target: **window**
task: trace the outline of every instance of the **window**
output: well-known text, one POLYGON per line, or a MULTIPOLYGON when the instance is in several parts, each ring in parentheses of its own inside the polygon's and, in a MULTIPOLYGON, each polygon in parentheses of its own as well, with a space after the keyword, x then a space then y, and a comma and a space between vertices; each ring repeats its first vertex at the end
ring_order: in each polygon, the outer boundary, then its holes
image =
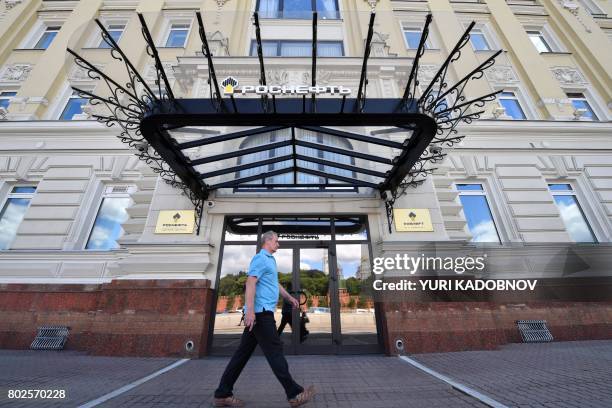
POLYGON ((190 25, 189 23, 171 23, 167 38, 166 40, 165 47, 184 47, 186 42, 189 31, 190 25))
POLYGON ((472 236, 471 242, 494 242, 501 243, 485 193, 482 184, 458 184, 456 185, 469 229, 472 236))
MULTIPOLYGON (((118 43, 122 35, 125 28, 125 24, 108 24, 106 28, 107 31, 112 38, 116 43, 118 43)), ((110 48, 110 45, 103 39, 101 39, 98 48, 110 48)))
POLYGON ((100 250, 110 250, 119 248, 117 241, 123 234, 122 224, 129 218, 126 210, 130 205, 132 201, 129 195, 130 189, 128 186, 108 186, 104 194, 96 218, 85 249, 100 250))
POLYGON ((79 97, 77 92, 75 90, 70 97, 60 117, 60 120, 73 120, 74 115, 78 115, 83 113, 82 107, 88 103, 86 98, 79 97))
MULTIPOLYGON (((403 33, 406 45, 408 49, 418 49, 422 34, 421 28, 416 27, 412 27, 403 25, 402 28, 403 33)), ((426 39, 425 44, 425 49, 429 49, 431 46, 428 39, 426 39)))
POLYGON ((589 225, 581 208, 578 202, 575 192, 570 184, 563 183, 557 184, 549 184, 549 189, 558 208, 568 233, 573 241, 577 242, 596 243, 597 241, 593 232, 589 225))
POLYGON ((490 50, 491 48, 484 34, 481 29, 473 29, 470 35, 470 40, 475 51, 479 51, 490 50))
POLYGON ((521 107, 518 99, 515 93, 510 91, 506 91, 501 93, 498 97, 499 104, 504 108, 506 115, 511 117, 515 120, 522 120, 526 119, 525 113, 521 107))
MULTIPOLYGON (((312 54, 312 41, 267 41, 262 41, 262 50, 264 56, 308 57, 312 54)), ((321 41, 317 43, 317 57, 336 57, 344 55, 343 45, 341 41, 321 41)), ((257 56, 257 45, 256 41, 252 41, 250 55, 257 56)))
POLYGON ((257 9, 261 18, 275 18, 298 19, 308 19, 312 18, 312 13, 317 10, 319 19, 340 19, 337 0, 258 0, 257 9))
POLYGON ((580 93, 567 93, 567 97, 570 99, 573 106, 576 111, 581 110, 585 111, 578 118, 583 119, 594 121, 598 120, 597 116, 588 102, 584 94, 580 93))
MULTIPOLYGON (((298 171, 295 173, 292 169, 294 163, 292 158, 274 163, 238 171, 235 175, 236 179, 259 175, 283 169, 287 169, 286 173, 248 182, 244 184, 257 185, 266 188, 262 183, 283 185, 295 182, 299 184, 332 184, 340 182, 333 179, 298 171)), ((296 139, 311 143, 340 148, 344 150, 353 150, 351 143, 345 138, 297 128, 293 130, 296 139)), ((296 146, 296 154, 310 158, 321 159, 329 162, 354 165, 354 159, 346 155, 322 150, 310 147, 296 146)), ((251 136, 241 144, 240 149, 245 149, 291 139, 293 134, 285 129, 251 136)), ((285 146, 273 149, 244 155, 239 160, 239 164, 247 164, 279 157, 291 156, 292 152, 292 146, 285 146)), ((331 176, 335 175, 343 177, 358 178, 353 171, 310 161, 299 159, 295 162, 298 167, 314 170, 327 174, 331 176)), ((301 189, 320 189, 311 185, 310 187, 297 187, 301 189)), ((332 185, 324 189, 334 189, 332 185)))
POLYGON ((17 92, 13 91, 2 91, 4 92, 0 92, 0 107, 7 109, 10 104, 12 97, 16 96, 17 92))
POLYGON ((61 27, 59 26, 48 26, 42 34, 40 38, 34 47, 36 49, 47 49, 50 45, 58 33, 61 27))
POLYGON ((36 186, 14 186, 9 194, 0 214, 0 250, 4 250, 9 248, 16 235, 18 227, 23 219, 32 198, 36 190, 36 186))
POLYGON ((527 33, 531 41, 539 53, 543 53, 552 52, 552 50, 546 40, 542 32, 538 30, 528 30, 527 33))

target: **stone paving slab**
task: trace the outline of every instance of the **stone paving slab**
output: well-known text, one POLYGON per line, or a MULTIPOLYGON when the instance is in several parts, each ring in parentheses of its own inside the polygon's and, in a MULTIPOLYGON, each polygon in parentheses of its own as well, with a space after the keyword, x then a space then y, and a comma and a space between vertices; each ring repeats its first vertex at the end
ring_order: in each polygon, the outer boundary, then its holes
MULTIPOLYGON (((612 407, 612 341, 587 341, 537 344, 512 344, 493 351, 475 351, 411 355, 415 360, 510 407, 531 408, 612 407)), ((442 381, 421 371, 396 357, 362 355, 358 356, 288 356, 289 363, 296 380, 305 385, 312 383, 318 388, 317 398, 308 407, 370 408, 451 407, 485 407, 479 401, 454 389, 442 381)), ((0 407, 76 407, 149 375, 180 360, 175 358, 102 357, 71 351, 0 350, 0 407), (7 389, 65 389, 68 397, 63 400, 7 400, 7 389)), ((229 358, 210 357, 197 360, 191 360, 99 405, 105 407, 209 407, 214 389, 229 358)), ((236 395, 246 400, 249 407, 288 407, 281 387, 274 377, 264 357, 255 355, 246 367, 235 388, 236 395)))
POLYGON ((457 380, 464 384, 485 394, 501 403, 510 407, 530 408, 543 407, 567 408, 574 407, 595 407, 608 408, 612 407, 612 341, 598 341, 557 342, 530 344, 509 344, 498 350, 488 351, 472 351, 413 355, 412 358, 432 369, 457 380))
POLYGON ((177 358, 138 358, 89 356, 85 352, 70 351, 34 350, 12 350, 0 349, 0 407, 75 407, 150 374, 175 362, 177 358), (11 400, 7 399, 9 389, 33 390, 37 389, 52 390, 66 390, 66 399, 15 399, 11 400))
MULTIPOLYGON (((436 379, 406 364, 395 357, 373 356, 289 356, 288 360, 292 374, 298 383, 305 385, 314 384, 318 391, 314 402, 306 407, 352 407, 357 408, 364 407, 485 407, 478 401, 455 390, 436 379)), ((211 405, 212 397, 228 358, 212 358, 193 360, 122 395, 100 406, 105 407, 145 407, 160 403, 166 406, 207 407, 211 405)), ((235 386, 235 395, 245 400, 248 407, 288 407, 284 391, 276 379, 263 356, 253 356, 235 386)))

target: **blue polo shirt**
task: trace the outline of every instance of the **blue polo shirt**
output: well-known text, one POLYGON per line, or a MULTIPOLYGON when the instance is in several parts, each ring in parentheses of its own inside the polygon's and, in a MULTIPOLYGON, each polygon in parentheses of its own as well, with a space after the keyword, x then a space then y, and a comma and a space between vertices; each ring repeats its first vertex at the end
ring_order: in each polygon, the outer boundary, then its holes
MULTIPOLYGON (((255 255, 252 259, 249 267, 248 276, 253 276, 258 278, 256 285, 256 290, 254 302, 255 313, 262 312, 264 308, 268 311, 275 311, 277 302, 279 297, 279 288, 277 268, 275 258, 266 249, 261 249, 259 253, 255 255)), ((245 304, 245 314, 247 308, 245 304)))

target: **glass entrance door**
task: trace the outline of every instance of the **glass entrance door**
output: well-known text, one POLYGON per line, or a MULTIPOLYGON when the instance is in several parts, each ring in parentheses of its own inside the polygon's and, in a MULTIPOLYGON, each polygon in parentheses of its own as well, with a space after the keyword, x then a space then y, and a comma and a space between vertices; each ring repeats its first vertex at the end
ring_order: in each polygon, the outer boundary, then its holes
POLYGON ((296 354, 329 354, 337 352, 337 347, 340 343, 340 332, 338 310, 337 281, 335 269, 331 260, 332 255, 329 245, 320 244, 315 247, 299 247, 294 254, 297 268, 294 269, 294 281, 300 303, 300 310, 294 309, 292 318, 294 330, 292 341, 296 354))
POLYGON ((227 217, 216 288, 216 312, 210 333, 214 337, 210 354, 223 355, 232 354, 238 344, 243 330, 242 315, 244 300, 244 287, 251 258, 257 253, 261 234, 269 229, 278 232, 280 247, 275 254, 280 284, 300 301, 300 309, 294 309, 280 297, 275 312, 275 319, 287 354, 377 353, 382 351, 374 304, 369 290, 371 286, 370 247, 366 218, 362 216, 325 217, 267 216, 237 216, 227 217))

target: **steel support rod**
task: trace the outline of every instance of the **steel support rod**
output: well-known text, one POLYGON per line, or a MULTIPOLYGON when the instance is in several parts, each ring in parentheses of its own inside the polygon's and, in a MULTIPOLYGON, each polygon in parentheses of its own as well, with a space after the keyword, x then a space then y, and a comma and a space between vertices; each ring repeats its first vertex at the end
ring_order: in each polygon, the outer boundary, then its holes
POLYGON ((364 54, 358 91, 356 102, 356 106, 358 110, 361 110, 361 100, 363 96, 363 90, 364 86, 367 86, 367 63, 369 56, 371 48, 371 42, 373 34, 373 29, 375 17, 375 13, 373 11, 370 16, 368 32, 365 45, 364 54))
POLYGON ((203 52, 208 62, 209 74, 210 76, 209 81, 212 81, 214 86, 217 97, 217 101, 221 104, 222 103, 222 99, 215 71, 211 53, 209 47, 202 18, 200 11, 197 11, 196 14, 198 22, 199 28, 199 33, 202 43, 203 52))
POLYGON ((122 58, 124 62, 138 79, 141 84, 143 85, 150 95, 157 101, 159 100, 152 90, 150 88, 146 82, 141 76, 134 66, 121 49, 113 38, 108 32, 100 20, 96 18, 95 21, 103 33, 103 39, 110 42, 111 47, 119 53, 122 58))
POLYGON ((150 49, 153 55, 158 72, 161 76, 164 83, 165 89, 167 94, 171 100, 175 99, 165 72, 158 53, 151 35, 143 15, 141 13, 137 13, 142 27, 142 31, 148 46, 150 49))
MULTIPOLYGON (((312 61, 311 84, 314 88, 316 85, 316 74, 317 52, 317 17, 318 15, 316 11, 313 13, 312 30, 312 61)), ((312 95, 312 107, 313 111, 316 111, 316 107, 315 100, 316 102, 315 92, 312 95)))
POLYGON ((422 31, 420 40, 419 45, 417 49, 409 77, 402 99, 402 106, 405 106, 409 97, 414 97, 414 91, 410 91, 412 86, 415 90, 418 84, 418 80, 417 78, 420 59, 423 54, 425 50, 426 40, 428 36, 429 26, 432 20, 432 14, 428 14, 426 17, 425 23, 422 31))

